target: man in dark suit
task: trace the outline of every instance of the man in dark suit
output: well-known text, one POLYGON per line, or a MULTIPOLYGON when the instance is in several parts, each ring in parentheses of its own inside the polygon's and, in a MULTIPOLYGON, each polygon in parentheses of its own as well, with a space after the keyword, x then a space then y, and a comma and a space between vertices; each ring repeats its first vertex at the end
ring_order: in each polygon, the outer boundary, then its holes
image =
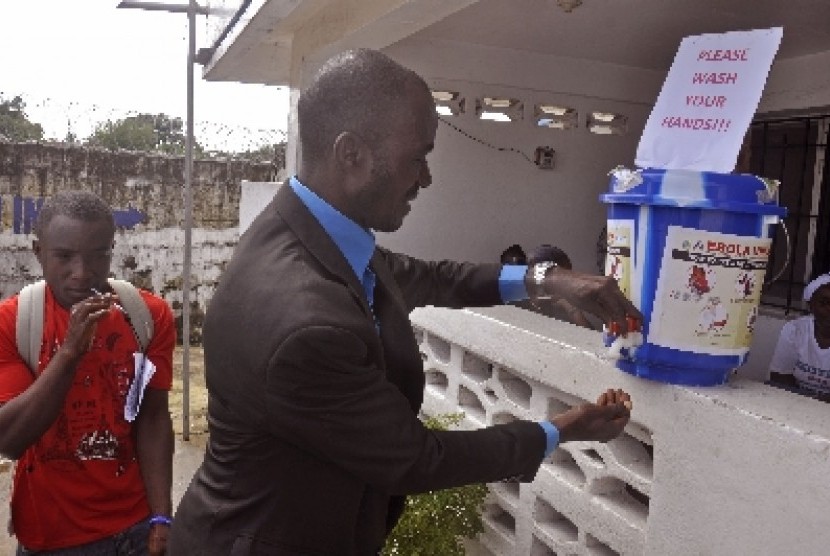
POLYGON ((532 294, 564 296, 606 320, 625 324, 626 314, 640 316, 611 280, 548 267, 527 270, 523 267, 424 262, 376 247, 372 230, 398 230, 417 193, 432 183, 426 157, 433 147, 437 122, 430 90, 420 77, 376 51, 360 50, 341 54, 326 63, 299 101, 298 112, 302 160, 297 175, 284 185, 243 236, 209 307, 204 329, 210 437, 205 459, 180 504, 171 532, 170 551, 172 555, 375 555, 402 511, 405 494, 512 477, 531 481, 546 453, 565 440, 608 440, 618 435, 628 421, 630 404, 625 392, 608 390, 595 404, 585 404, 542 423, 520 421, 473 431, 429 431, 417 419, 424 388, 422 361, 407 314, 415 307, 429 305, 456 307, 498 304, 530 289, 532 294))

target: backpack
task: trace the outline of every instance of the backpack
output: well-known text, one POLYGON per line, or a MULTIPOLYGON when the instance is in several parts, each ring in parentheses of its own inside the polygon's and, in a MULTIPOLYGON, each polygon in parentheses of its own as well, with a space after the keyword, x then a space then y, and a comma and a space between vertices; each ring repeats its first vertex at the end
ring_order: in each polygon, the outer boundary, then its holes
MULTIPOLYGON (((41 280, 23 287, 19 294, 16 327, 17 349, 33 374, 37 374, 43 331, 43 320, 46 282, 41 280)), ((135 286, 125 280, 109 279, 108 284, 118 296, 120 304, 124 309, 142 352, 146 352, 147 347, 153 336, 153 322, 149 309, 135 286)))

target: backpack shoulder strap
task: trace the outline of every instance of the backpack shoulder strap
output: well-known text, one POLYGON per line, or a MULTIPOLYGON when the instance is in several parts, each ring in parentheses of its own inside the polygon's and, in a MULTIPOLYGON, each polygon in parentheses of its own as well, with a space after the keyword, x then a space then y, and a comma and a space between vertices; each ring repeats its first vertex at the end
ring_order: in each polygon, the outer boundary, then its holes
POLYGON ((110 286, 118 296, 122 306, 128 314, 140 347, 145 352, 154 333, 154 326, 151 314, 144 300, 141 296, 137 288, 128 281, 115 279, 109 279, 108 282, 110 286))
POLYGON ((43 331, 43 321, 45 298, 45 290, 46 284, 44 279, 26 286, 20 291, 18 299, 18 307, 16 319, 16 339, 18 351, 34 376, 37 374, 43 331))

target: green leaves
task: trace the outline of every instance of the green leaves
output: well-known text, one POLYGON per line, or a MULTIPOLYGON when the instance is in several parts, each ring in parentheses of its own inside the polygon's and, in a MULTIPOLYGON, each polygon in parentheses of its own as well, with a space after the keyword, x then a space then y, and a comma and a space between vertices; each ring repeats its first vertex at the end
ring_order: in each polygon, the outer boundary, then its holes
MULTIPOLYGON (((405 510, 400 520, 388 538, 382 553, 389 556, 464 556, 463 539, 474 537, 483 530, 481 511, 488 490, 485 484, 477 484, 430 492, 407 497, 405 510)), ((425 420, 426 427, 438 430, 444 430, 459 423, 464 417, 463 412, 430 417, 425 420)))
MULTIPOLYGON (((184 153, 186 140, 181 118, 170 117, 164 114, 155 115, 143 113, 114 121, 109 121, 99 124, 89 140, 89 144, 115 150, 122 149, 143 152, 160 152, 168 154, 180 155, 184 153)), ((201 154, 202 149, 198 144, 194 144, 194 153, 201 154)))
POLYGON ((7 100, 0 94, 0 140, 7 140, 17 142, 35 140, 39 140, 43 138, 43 129, 41 124, 30 122, 25 112, 25 103, 20 95, 16 96, 9 100, 7 100))

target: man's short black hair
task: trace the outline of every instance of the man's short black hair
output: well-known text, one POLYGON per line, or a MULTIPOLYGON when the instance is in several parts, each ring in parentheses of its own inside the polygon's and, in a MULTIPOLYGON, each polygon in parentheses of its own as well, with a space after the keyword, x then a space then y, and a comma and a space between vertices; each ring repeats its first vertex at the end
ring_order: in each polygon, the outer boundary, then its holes
POLYGON ((46 199, 39 211, 33 227, 34 233, 38 239, 42 239, 42 235, 54 217, 60 215, 86 222, 106 221, 110 223, 114 234, 115 224, 112 211, 108 204, 99 196, 89 191, 70 190, 57 193, 46 199))
POLYGON ((385 136, 386 122, 397 111, 406 110, 402 103, 413 85, 420 86, 428 91, 428 87, 421 77, 378 51, 367 49, 358 49, 341 53, 328 60, 318 72, 309 87, 301 93, 297 107, 299 135, 303 158, 309 161, 325 160, 329 149, 338 135, 347 130, 359 136, 373 148, 377 147, 385 136))

